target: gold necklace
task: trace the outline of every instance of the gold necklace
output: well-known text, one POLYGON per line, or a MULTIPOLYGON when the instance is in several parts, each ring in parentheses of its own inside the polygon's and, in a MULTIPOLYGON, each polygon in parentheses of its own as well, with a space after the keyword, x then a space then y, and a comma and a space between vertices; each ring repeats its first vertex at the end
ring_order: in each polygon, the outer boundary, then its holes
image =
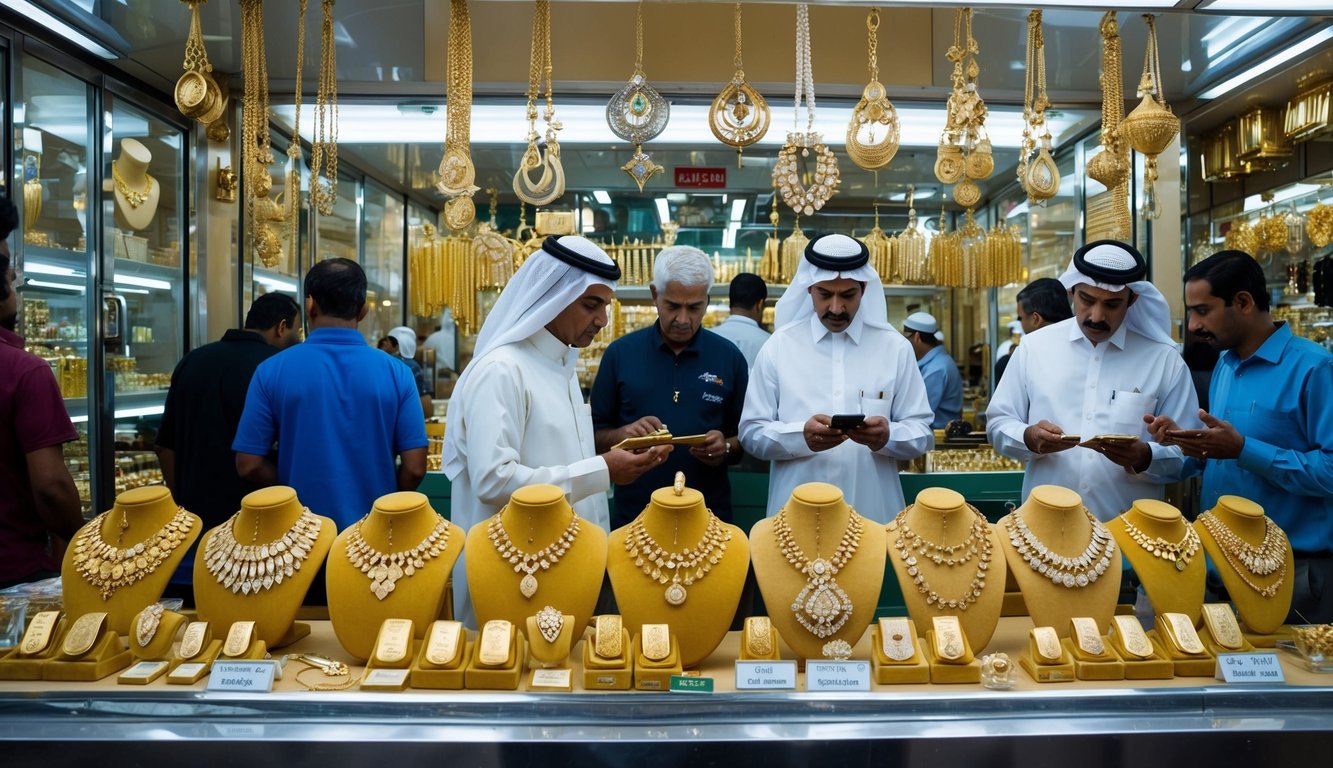
POLYGON ((141 191, 130 188, 116 165, 113 161, 112 166, 112 174, 116 190, 126 201, 131 209, 137 209, 146 202, 151 195, 153 188, 154 180, 152 176, 146 173, 144 187, 141 191))
POLYGON ((643 70, 643 2, 639 0, 636 18, 636 59, 634 72, 631 78, 608 102, 606 116, 610 130, 622 139, 635 144, 635 153, 621 169, 633 178, 641 191, 648 180, 664 169, 642 151, 642 145, 664 131, 669 119, 670 105, 646 80, 643 70))
POLYGON ((568 552, 580 530, 580 520, 576 512, 572 512, 569 523, 556 540, 534 553, 523 552, 512 541, 502 522, 502 516, 505 510, 502 509, 491 518, 487 528, 488 536, 500 557, 512 564, 515 573, 524 573, 518 589, 525 598, 530 598, 537 592, 539 585, 534 572, 540 570, 549 570, 568 552))
POLYGON ((808 6, 800 3, 797 7, 796 42, 796 74, 794 104, 794 129, 799 125, 800 106, 803 94, 806 107, 806 127, 804 132, 797 130, 788 133, 787 140, 781 149, 772 173, 774 187, 781 194, 783 201, 797 213, 809 216, 820 210, 837 191, 841 179, 836 157, 822 141, 822 135, 813 130, 815 115, 815 95, 812 69, 808 6), (812 149, 815 153, 815 167, 808 186, 804 181, 798 157, 808 158, 812 149))
POLYGON ((513 190, 521 201, 537 206, 545 205, 562 196, 565 190, 565 180, 556 133, 563 127, 556 119, 553 101, 553 65, 550 36, 550 0, 537 0, 533 21, 526 117, 529 125, 527 137, 528 144, 513 180, 513 190), (544 84, 546 105, 544 110, 546 153, 544 158, 539 148, 536 124, 538 113, 536 103, 544 84), (529 174, 540 166, 542 173, 538 181, 533 182, 529 174))
MULTIPOLYGON (((323 216, 332 216, 337 199, 338 165, 338 109, 336 79, 336 49, 334 37, 333 0, 321 0, 322 11, 321 34, 321 54, 316 96, 315 127, 311 142, 310 183, 311 202, 323 216)), ((468 99, 470 103, 470 66, 468 99)), ((451 89, 450 102, 452 106, 453 93, 451 89)), ((453 47, 451 38, 450 54, 453 47)))
MULTIPOLYGON (((304 67, 305 23, 308 0, 299 0, 298 7, 296 60, 293 105, 293 117, 292 140, 287 148, 288 166, 284 181, 284 217, 286 225, 286 240, 288 253, 295 255, 298 250, 301 195, 301 164, 302 154, 300 124, 302 97, 302 76, 304 67)), ((315 186, 312 182, 312 198, 315 186)))
POLYGON ((473 62, 471 24, 466 0, 450 0, 450 23, 449 28, 446 78, 447 88, 447 125, 444 154, 437 170, 438 179, 435 188, 449 199, 445 205, 444 221, 452 231, 462 230, 475 219, 475 206, 471 196, 480 188, 475 183, 475 168, 470 155, 470 126, 473 62))
POLYGON ((1032 570, 1041 575, 1050 578, 1053 583, 1068 588, 1083 588, 1095 582, 1111 567, 1117 548, 1114 540, 1105 526, 1084 507, 1083 511, 1091 526, 1091 536, 1088 544, 1081 554, 1072 558, 1054 553, 1036 537, 1024 520, 1021 511, 1016 509, 1009 515, 1006 525, 1011 544, 1032 570))
POLYGON ((178 507, 176 512, 166 525, 138 544, 125 548, 110 545, 102 538, 102 527, 111 510, 100 514, 78 531, 73 542, 73 563, 76 569, 90 585, 97 589, 104 601, 110 599, 117 589, 134 584, 156 571, 187 538, 195 519, 182 507, 178 507))
POLYGON ((710 128, 717 139, 726 145, 735 148, 737 152, 738 167, 741 167, 742 150, 760 140, 766 133, 769 127, 771 115, 766 101, 746 80, 742 62, 742 19, 741 2, 736 2, 734 10, 734 41, 735 45, 734 64, 735 70, 732 80, 712 102, 709 112, 710 128))
POLYGON ((966 208, 972 207, 980 199, 980 190, 974 180, 988 178, 994 167, 992 148, 985 127, 987 108, 977 89, 977 81, 980 71, 976 58, 979 53, 979 46, 972 33, 972 9, 964 8, 955 11, 953 45, 947 50, 946 58, 954 64, 951 76, 952 91, 947 103, 946 123, 938 148, 934 174, 944 185, 959 182, 953 192, 954 200, 966 208))
POLYGON ((1224 558, 1245 584, 1265 598, 1270 598, 1277 594, 1285 580, 1287 569, 1286 551, 1288 546, 1287 535, 1269 518, 1265 517, 1265 534, 1259 546, 1251 545, 1227 526, 1212 511, 1201 514, 1199 519, 1222 551, 1224 558), (1248 576, 1262 577, 1271 575, 1277 572, 1277 577, 1269 586, 1259 587, 1248 576))
POLYGON ((709 517, 704 534, 694 547, 688 547, 679 552, 669 552, 659 545, 648 532, 641 516, 632 523, 625 539, 625 550, 645 575, 661 584, 670 584, 664 592, 664 598, 669 605, 678 606, 683 604, 687 597, 686 588, 703 579, 722 559, 733 534, 709 509, 709 517))
POLYGON ((1184 571, 1200 546, 1200 540, 1196 531, 1186 523, 1184 537, 1178 542, 1170 542, 1160 536, 1149 537, 1146 533, 1134 526, 1127 516, 1121 516, 1125 529, 1132 540, 1151 555, 1173 563, 1177 571, 1184 571))
POLYGON ((899 150, 900 136, 900 126, 895 107, 889 99, 885 88, 878 80, 877 49, 877 31, 879 24, 879 11, 872 8, 867 19, 870 81, 864 89, 862 97, 855 107, 846 133, 846 149, 849 157, 861 168, 874 171, 887 166, 899 150), (884 128, 884 133, 878 140, 875 135, 876 128, 884 128), (866 142, 861 141, 860 136, 864 131, 868 137, 866 142))
MULTIPOLYGON (((393 591, 399 579, 412 576, 429 561, 447 551, 450 532, 449 523, 441 517, 424 540, 409 550, 387 553, 376 550, 362 536, 361 529, 369 515, 355 523, 350 530, 346 545, 346 553, 351 564, 367 575, 371 581, 370 590, 379 600, 383 600, 393 591)), ((389 523, 388 546, 392 548, 392 519, 389 523)))
POLYGON ((1044 42, 1041 10, 1032 10, 1028 16, 1027 61, 1025 72, 1024 124, 1019 163, 1018 178, 1031 204, 1040 204, 1056 195, 1059 185, 1059 171, 1050 154, 1051 137, 1045 114, 1050 103, 1047 95, 1044 42), (1038 149, 1038 138, 1042 144, 1038 149))
POLYGON ((919 593, 926 596, 927 604, 938 608, 964 611, 980 598, 984 590, 992 556, 992 544, 984 515, 969 504, 974 519, 967 537, 959 544, 946 546, 924 540, 907 526, 907 518, 914 506, 908 505, 895 519, 897 534, 894 547, 919 593), (979 555, 977 569, 970 582, 958 598, 946 599, 931 588, 922 571, 923 563, 918 557, 919 553, 936 564, 954 567, 963 565, 979 555), (964 553, 961 558, 953 556, 960 551, 964 553))
MULTIPOLYGON (((306 507, 302 513, 288 530, 275 540, 261 544, 255 544, 256 535, 248 546, 240 544, 235 535, 235 526, 240 512, 216 529, 204 547, 205 567, 224 588, 245 595, 266 591, 292 577, 308 557, 320 535, 322 521, 306 507)), ((257 535, 260 516, 256 513, 255 518, 257 535)))
POLYGON ((1131 149, 1144 155, 1144 190, 1142 214, 1147 219, 1159 218, 1162 209, 1158 201, 1156 190, 1158 155, 1165 151, 1180 131, 1180 122, 1165 102, 1161 82, 1161 74, 1154 15, 1144 14, 1147 30, 1147 41, 1145 47, 1144 67, 1138 91, 1143 100, 1120 123, 1119 132, 1131 149))
POLYGON ((809 632, 822 639, 833 635, 852 617, 853 603, 834 577, 853 557, 859 545, 863 527, 863 519, 850 509, 847 527, 832 557, 826 560, 819 553, 819 518, 816 512, 816 559, 811 561, 795 541, 785 506, 775 518, 773 530, 779 549, 793 567, 806 576, 806 584, 793 601, 791 607, 798 622, 809 632))

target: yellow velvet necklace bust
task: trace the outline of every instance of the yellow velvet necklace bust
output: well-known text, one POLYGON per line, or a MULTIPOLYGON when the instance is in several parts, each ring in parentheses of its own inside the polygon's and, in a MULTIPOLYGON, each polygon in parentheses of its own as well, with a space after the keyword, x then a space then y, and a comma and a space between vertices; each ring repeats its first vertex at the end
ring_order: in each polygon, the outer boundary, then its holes
MULTIPOLYGON (((723 533, 731 535, 719 559, 702 578, 676 588, 684 590, 685 600, 678 605, 672 605, 665 596, 671 582, 665 585, 645 574, 626 549, 626 540, 637 522, 642 524, 647 534, 667 553, 680 553, 703 540, 713 515, 707 508, 702 494, 696 489, 684 488, 678 496, 673 488, 662 488, 653 492, 650 501, 635 522, 611 532, 608 545, 608 574, 625 626, 638 628, 645 624, 668 624, 677 641, 682 667, 694 667, 708 657, 725 638, 737 609, 749 566, 749 546, 743 531, 735 526, 717 521, 723 533)), ((648 561, 647 553, 638 555, 648 561)))
MULTIPOLYGON (((861 638, 873 617, 881 589, 887 552, 884 528, 865 520, 858 548, 834 578, 853 604, 851 616, 839 630, 827 637, 819 638, 799 622, 791 606, 810 580, 790 563, 780 547, 774 528, 775 518, 767 518, 755 524, 750 536, 751 554, 756 579, 771 619, 781 638, 800 659, 823 659, 823 645, 835 639, 854 645, 861 638)), ((817 558, 831 559, 850 522, 853 511, 838 488, 826 483, 806 483, 796 487, 784 506, 794 542, 812 563, 817 558)))
MULTIPOLYGON (((564 615, 574 616, 574 626, 583 627, 593 615, 606 567, 607 534, 592 521, 580 519, 578 531, 566 552, 547 568, 536 570, 533 575, 537 580, 536 591, 526 598, 519 585, 525 574, 500 554, 490 537, 489 528, 493 518, 486 518, 468 530, 466 566, 468 585, 479 627, 493 620, 507 620, 526 633, 527 619, 549 604, 564 615)), ((515 547, 523 553, 533 554, 560 540, 570 526, 574 512, 560 488, 550 484, 537 484, 517 489, 499 513, 501 525, 515 547)))
POLYGON ((225 587, 207 567, 205 554, 211 541, 223 527, 230 526, 228 533, 243 545, 264 544, 278 541, 292 529, 305 511, 294 489, 286 486, 275 486, 255 491, 245 496, 236 516, 206 533, 201 540, 194 566, 194 594, 199 618, 217 627, 229 627, 236 621, 255 620, 254 636, 270 647, 280 647, 293 627, 297 613, 309 588, 324 562, 337 534, 336 524, 331 518, 319 517, 319 533, 306 558, 291 576, 267 589, 246 594, 225 587))
MULTIPOLYGON (((65 615, 75 618, 88 613, 107 611, 107 627, 121 635, 129 634, 131 622, 140 611, 160 598, 174 572, 195 540, 200 536, 201 523, 197 516, 189 514, 190 528, 184 540, 152 571, 134 583, 119 588, 107 599, 79 573, 74 562, 75 549, 72 545, 67 551, 62 566, 62 583, 65 615)), ((177 514, 179 508, 166 487, 158 485, 132 489, 117 496, 110 514, 101 519, 101 529, 98 534, 104 542, 124 550, 157 535, 177 514)))
POLYGON ((1178 509, 1163 501, 1152 499, 1135 500, 1130 510, 1107 524, 1141 582, 1155 614, 1178 613, 1187 615, 1197 626, 1201 618, 1205 592, 1206 560, 1202 547, 1198 546, 1183 569, 1178 569, 1175 562, 1153 555, 1134 539, 1126 525, 1127 521, 1151 541, 1158 538, 1171 543, 1184 542, 1193 531, 1178 509))
MULTIPOLYGON (((1275 572, 1263 575, 1247 572, 1242 575, 1224 552, 1222 547, 1201 520, 1196 520, 1193 525, 1209 558, 1214 564, 1245 627, 1257 633, 1268 634, 1277 630, 1284 622, 1290 610, 1295 575, 1294 556, 1289 540, 1284 547, 1285 564, 1275 572), (1273 590, 1270 598, 1264 596, 1256 589, 1273 590)), ((1262 507, 1254 502, 1237 496, 1222 495, 1211 512, 1231 533, 1252 547, 1258 548, 1264 539, 1268 523, 1262 507)))
POLYGON ((364 660, 373 652, 376 636, 385 619, 407 619, 412 621, 418 639, 440 616, 445 604, 446 590, 452 568, 462 551, 464 536, 461 528, 445 521, 447 544, 438 555, 428 560, 411 575, 403 575, 394 582, 393 589, 381 601, 372 590, 372 579, 352 562, 347 546, 358 532, 368 546, 385 555, 410 551, 425 541, 443 520, 424 495, 416 492, 395 492, 378 498, 367 516, 339 534, 329 554, 326 572, 329 618, 340 644, 353 657, 364 660))
MULTIPOLYGON (((910 617, 917 628, 930 627, 935 616, 956 616, 970 647, 979 652, 988 644, 998 624, 1003 602, 1006 569, 996 532, 983 519, 984 533, 990 540, 990 560, 980 592, 964 609, 952 608, 937 602, 932 605, 916 586, 907 563, 894 550, 889 558, 901 588, 910 617)), ((945 547, 955 546, 966 540, 979 518, 960 493, 942 488, 925 488, 902 516, 909 529, 930 543, 945 547)), ((917 554, 915 566, 934 592, 947 601, 972 593, 978 576, 983 543, 976 542, 977 552, 968 562, 955 566, 932 563, 929 557, 917 554)), ((886 544, 893 551, 899 536, 899 522, 894 519, 886 528, 886 544)))
MULTIPOLYGON (((1036 627, 1053 627, 1061 637, 1067 637, 1074 617, 1092 617, 1102 632, 1107 632, 1116 606, 1122 575, 1121 557, 1117 550, 1104 572, 1086 586, 1069 588, 1053 582, 1051 578, 1035 570, 1015 548, 1008 535, 1000 535, 999 539, 1011 573, 1019 587, 1029 614, 1036 627)), ((1062 486, 1042 485, 1034 488, 1018 512, 1033 535, 1055 555, 1077 559, 1086 551, 1093 538, 1094 525, 1084 508, 1079 494, 1062 486)), ((997 531, 1009 531, 1010 514, 996 524, 997 531)))

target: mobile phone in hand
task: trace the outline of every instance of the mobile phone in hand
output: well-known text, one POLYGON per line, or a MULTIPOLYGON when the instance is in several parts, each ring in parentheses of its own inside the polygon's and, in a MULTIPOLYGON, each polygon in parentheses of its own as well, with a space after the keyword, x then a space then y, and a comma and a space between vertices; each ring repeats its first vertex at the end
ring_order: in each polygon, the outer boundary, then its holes
POLYGON ((865 418, 865 414, 838 414, 831 416, 830 425, 833 429, 845 431, 859 427, 864 424, 865 418))

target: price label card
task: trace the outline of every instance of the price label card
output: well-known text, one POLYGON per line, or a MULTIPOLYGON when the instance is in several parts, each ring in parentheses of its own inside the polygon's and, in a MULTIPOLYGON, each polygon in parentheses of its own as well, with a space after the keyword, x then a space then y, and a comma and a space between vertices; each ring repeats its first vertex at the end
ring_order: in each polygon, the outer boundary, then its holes
POLYGON ((797 666, 795 661, 736 661, 735 666, 735 689, 740 690, 794 690, 797 686, 797 666))
POLYGON ((1217 669, 1215 678, 1230 683, 1284 683, 1285 679, 1282 668, 1276 653, 1270 652, 1219 654, 1217 658, 1217 669))
POLYGON ((844 691, 870 691, 870 665, 868 661, 811 661, 806 664, 806 690, 823 692, 844 691))
POLYGON ((187 662, 178 665, 176 669, 171 672, 167 679, 192 681, 194 676, 202 672, 207 665, 200 662, 187 662))
POLYGON ((165 661, 140 661, 129 668, 118 677, 117 682, 121 684, 145 684, 154 680, 166 671, 169 663, 165 661))
POLYGON ((224 661, 220 660, 214 663, 207 687, 208 691, 259 692, 270 692, 275 678, 276 662, 269 660, 243 661, 224 661))
POLYGON ((672 675, 670 679, 669 692, 682 693, 695 693, 710 694, 714 692, 714 679, 707 677, 702 677, 678 675, 672 675))
POLYGON ((532 671, 531 688, 553 688, 567 690, 572 686, 572 669, 566 668, 562 669, 540 669, 532 671))
POLYGON ((360 687, 367 690, 382 689, 398 690, 406 686, 409 669, 386 668, 371 669, 366 675, 360 687))

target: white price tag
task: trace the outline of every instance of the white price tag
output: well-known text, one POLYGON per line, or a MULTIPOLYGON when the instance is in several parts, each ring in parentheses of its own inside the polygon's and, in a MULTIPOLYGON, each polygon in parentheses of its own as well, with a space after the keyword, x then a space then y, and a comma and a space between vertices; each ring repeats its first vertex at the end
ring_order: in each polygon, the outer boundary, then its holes
POLYGON ((1214 678, 1230 683, 1284 683, 1285 679, 1281 665, 1276 653, 1271 652, 1221 654, 1217 655, 1217 670, 1214 678))
POLYGON ((204 669, 206 665, 200 662, 187 662, 179 665, 168 676, 169 679, 185 680, 190 680, 204 669))
POLYGON ((794 690, 797 686, 797 666, 795 661, 736 661, 735 666, 735 689, 740 690, 794 690))
POLYGON ((870 691, 870 663, 866 661, 811 661, 806 664, 806 690, 826 692, 839 691, 870 691))
POLYGON ((208 691, 270 692, 272 688, 277 665, 275 661, 269 660, 241 661, 224 661, 220 660, 214 663, 207 687, 208 691))
POLYGON ((371 669, 361 683, 361 688, 373 689, 378 688, 402 688, 406 683, 410 669, 388 668, 371 669))
POLYGON ((567 689, 572 686, 572 669, 565 668, 563 669, 540 669, 532 671, 531 688, 548 688, 567 689))

